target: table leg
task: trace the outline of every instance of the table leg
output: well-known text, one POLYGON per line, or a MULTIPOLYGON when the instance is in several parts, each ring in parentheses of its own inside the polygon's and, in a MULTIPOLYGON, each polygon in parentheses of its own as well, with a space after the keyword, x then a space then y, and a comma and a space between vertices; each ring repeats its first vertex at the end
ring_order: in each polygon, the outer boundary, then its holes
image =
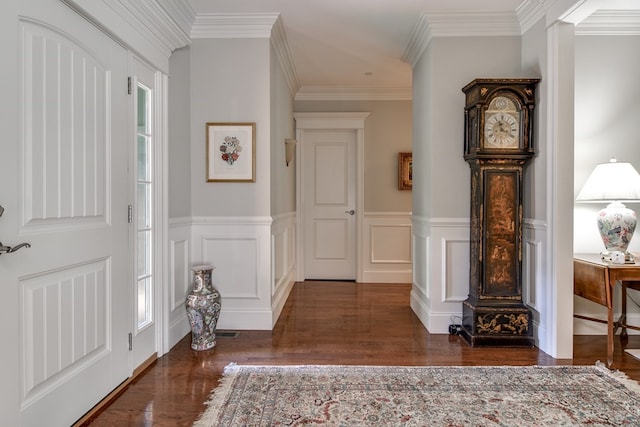
POLYGON ((614 337, 615 327, 613 317, 613 307, 607 308, 607 324, 608 328, 607 333, 607 365, 610 369, 613 363, 614 341, 614 337))
POLYGON ((620 281, 621 285, 621 307, 622 313, 619 322, 619 326, 621 327, 621 331, 620 335, 621 341, 626 342, 628 339, 628 335, 626 325, 627 303, 627 285, 624 281, 620 281))

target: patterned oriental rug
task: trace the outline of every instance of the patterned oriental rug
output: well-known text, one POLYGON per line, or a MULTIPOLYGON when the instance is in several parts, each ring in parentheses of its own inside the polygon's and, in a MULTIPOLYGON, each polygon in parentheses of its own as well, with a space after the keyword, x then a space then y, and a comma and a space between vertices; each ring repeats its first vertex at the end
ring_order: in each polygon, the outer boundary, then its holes
POLYGON ((194 424, 198 427, 239 426, 306 426, 317 425, 340 426, 640 426, 640 386, 622 373, 611 371, 599 363, 594 366, 458 367, 286 366, 242 366, 234 364, 227 366, 220 386, 214 390, 207 409, 194 424))

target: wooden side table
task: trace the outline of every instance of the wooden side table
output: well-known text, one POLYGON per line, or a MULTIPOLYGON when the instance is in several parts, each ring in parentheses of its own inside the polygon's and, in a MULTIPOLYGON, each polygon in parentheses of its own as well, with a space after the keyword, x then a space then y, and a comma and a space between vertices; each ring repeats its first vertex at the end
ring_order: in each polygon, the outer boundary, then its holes
POLYGON ((627 335, 626 328, 640 330, 639 326, 628 325, 626 321, 627 305, 627 288, 640 290, 640 264, 613 264, 602 260, 599 254, 575 254, 574 259, 574 294, 607 307, 607 321, 600 319, 574 314, 574 317, 607 324, 607 364, 610 368, 613 362, 614 336, 618 329, 621 329, 621 338, 625 339, 627 335), (613 291, 618 282, 621 286, 621 316, 614 322, 613 305, 613 291))

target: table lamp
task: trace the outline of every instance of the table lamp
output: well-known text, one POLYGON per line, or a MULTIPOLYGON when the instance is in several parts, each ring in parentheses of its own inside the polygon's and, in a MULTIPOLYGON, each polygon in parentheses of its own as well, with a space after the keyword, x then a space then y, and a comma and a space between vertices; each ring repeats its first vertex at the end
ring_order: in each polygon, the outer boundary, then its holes
POLYGON ((588 178, 576 199, 580 202, 592 202, 596 203, 611 202, 598 213, 597 224, 603 242, 606 249, 601 254, 604 259, 610 259, 616 253, 624 253, 625 263, 634 263, 634 257, 627 250, 636 227, 636 215, 634 211, 625 207, 622 202, 640 202, 640 175, 629 162, 618 162, 613 157, 610 162, 597 165, 588 178))

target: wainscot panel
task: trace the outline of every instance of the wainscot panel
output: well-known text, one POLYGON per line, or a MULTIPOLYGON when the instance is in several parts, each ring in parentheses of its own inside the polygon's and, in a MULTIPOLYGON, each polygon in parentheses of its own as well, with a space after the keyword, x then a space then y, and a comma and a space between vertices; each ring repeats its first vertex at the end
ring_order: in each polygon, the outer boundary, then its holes
POLYGON ((448 327, 454 321, 461 318, 462 310, 462 303, 466 298, 468 293, 469 247, 469 221, 465 219, 420 218, 413 216, 414 250, 417 256, 423 253, 426 266, 425 270, 415 272, 411 297, 411 307, 430 333, 448 333, 448 327), (422 242, 425 247, 418 246, 422 242))
POLYGON ((296 268, 295 256, 296 252, 296 214, 294 212, 275 216, 274 215, 271 229, 272 247, 272 273, 273 281, 271 290, 272 302, 272 310, 273 314, 272 325, 275 325, 284 305, 295 282, 296 268))
POLYGON ((410 212, 387 212, 383 213, 364 213, 363 242, 363 272, 362 281, 369 283, 410 283, 412 279, 412 228, 410 212))
POLYGON ((186 298, 192 287, 193 275, 191 268, 192 264, 191 259, 191 218, 178 218, 169 220, 169 288, 168 292, 169 298, 169 320, 168 343, 169 348, 173 347, 176 343, 182 339, 190 330, 189 322, 187 317, 185 304, 186 298))
POLYGON ((212 277, 213 286, 220 292, 222 299, 222 308, 218 325, 218 329, 270 330, 273 325, 272 296, 271 217, 194 217, 191 234, 192 244, 192 262, 196 264, 210 264, 214 266, 212 277))

